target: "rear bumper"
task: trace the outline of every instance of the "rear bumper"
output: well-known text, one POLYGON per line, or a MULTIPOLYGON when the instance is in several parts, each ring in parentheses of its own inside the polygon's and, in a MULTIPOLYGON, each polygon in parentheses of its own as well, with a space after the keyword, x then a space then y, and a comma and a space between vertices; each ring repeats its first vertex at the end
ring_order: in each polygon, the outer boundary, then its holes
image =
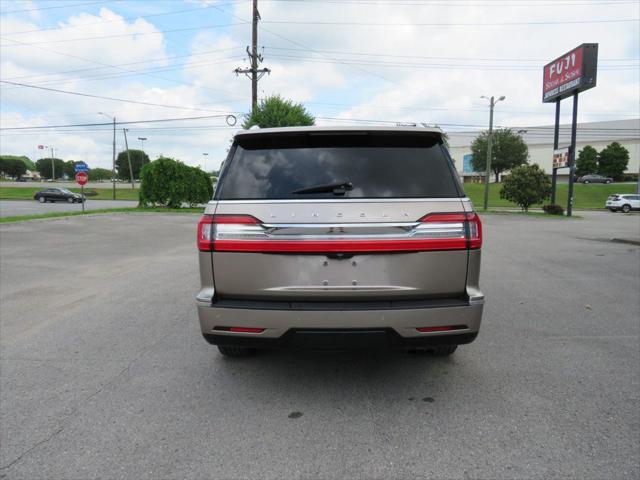
POLYGON ((325 304, 316 303, 304 304, 261 302, 222 302, 212 305, 198 304, 198 314, 203 335, 209 343, 220 345, 246 346, 260 348, 280 348, 285 347, 312 348, 389 347, 412 348, 471 343, 476 337, 480 327, 484 301, 465 302, 457 300, 449 301, 432 301, 380 302, 356 303, 352 302, 325 304), (263 333, 235 333, 217 330, 221 327, 243 327, 264 328, 263 333), (457 330, 421 333, 416 328, 456 326, 457 330))

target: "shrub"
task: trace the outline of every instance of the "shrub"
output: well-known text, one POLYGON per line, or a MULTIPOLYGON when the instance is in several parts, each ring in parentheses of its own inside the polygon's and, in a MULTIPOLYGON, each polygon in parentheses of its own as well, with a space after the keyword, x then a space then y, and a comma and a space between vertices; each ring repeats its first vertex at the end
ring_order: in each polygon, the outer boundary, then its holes
POLYGON ((532 165, 524 165, 514 168, 508 178, 504 179, 503 185, 500 191, 500 198, 508 200, 515 203, 520 206, 523 211, 528 211, 529 207, 532 205, 541 203, 551 195, 551 183, 548 176, 536 163, 532 165))
POLYGON ((206 203, 211 199, 213 191, 211 181, 206 173, 197 168, 188 166, 171 158, 162 157, 143 166, 141 172, 141 183, 139 197, 141 206, 156 205, 165 206, 171 208, 181 208, 183 201, 192 206, 199 203, 206 203))
POLYGON ((543 211, 551 215, 564 215, 564 209, 561 205, 555 204, 549 204, 543 206, 543 211))

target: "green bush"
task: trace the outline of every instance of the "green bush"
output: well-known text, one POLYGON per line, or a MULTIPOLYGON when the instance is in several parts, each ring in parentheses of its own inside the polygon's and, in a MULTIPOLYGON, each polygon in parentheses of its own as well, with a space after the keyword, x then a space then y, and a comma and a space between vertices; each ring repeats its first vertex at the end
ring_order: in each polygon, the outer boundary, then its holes
POLYGON ((543 206, 543 211, 551 215, 564 215, 564 209, 561 205, 555 204, 549 204, 543 206))
POLYGON ((191 206, 207 202, 211 199, 213 188, 208 175, 200 169, 188 166, 171 158, 162 157, 143 166, 140 174, 141 182, 139 197, 141 206, 165 206, 171 208, 180 208, 185 201, 191 206))
POLYGON ((532 165, 523 165, 512 169, 511 174, 506 178, 500 191, 500 198, 508 200, 515 203, 520 206, 523 211, 528 211, 528 208, 532 205, 541 203, 549 197, 551 193, 551 183, 548 176, 536 163, 532 165))

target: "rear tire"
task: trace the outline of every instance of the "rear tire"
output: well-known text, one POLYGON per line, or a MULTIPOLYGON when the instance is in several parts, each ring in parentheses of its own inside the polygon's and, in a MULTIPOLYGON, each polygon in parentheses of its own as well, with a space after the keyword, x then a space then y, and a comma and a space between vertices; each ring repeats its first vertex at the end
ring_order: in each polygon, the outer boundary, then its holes
POLYGON ((623 213, 629 213, 631 210, 631 206, 628 204, 626 204, 622 206, 621 209, 623 213))
POLYGON ((46 198, 41 196, 41 197, 38 198, 38 200, 40 203, 44 203, 46 202, 46 198))
POLYGON ((591 182, 589 180, 585 180, 584 182, 583 180, 583 184, 588 184, 591 182))
POLYGON ((252 348, 232 346, 219 345, 218 348, 219 351, 222 355, 230 357, 245 357, 250 356, 254 354, 256 350, 252 348))
POLYGON ((436 356, 448 356, 452 354, 456 351, 458 346, 456 345, 450 345, 448 346, 443 346, 435 347, 433 350, 433 355, 436 356))

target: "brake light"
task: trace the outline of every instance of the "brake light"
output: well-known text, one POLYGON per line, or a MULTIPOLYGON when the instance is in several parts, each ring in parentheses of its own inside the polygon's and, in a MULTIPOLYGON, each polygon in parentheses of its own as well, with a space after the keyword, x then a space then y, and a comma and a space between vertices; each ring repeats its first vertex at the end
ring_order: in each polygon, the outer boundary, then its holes
MULTIPOLYGON (((204 215, 198 224, 197 240, 199 251, 206 251, 273 253, 277 252, 290 253, 373 252, 405 252, 451 250, 478 249, 482 243, 482 226, 479 217, 474 213, 431 213, 416 221, 399 224, 398 234, 370 234, 362 235, 345 232, 341 226, 346 226, 348 231, 351 224, 337 225, 327 224, 327 233, 308 234, 298 233, 293 235, 279 232, 280 225, 265 225, 252 215, 232 214, 204 215)), ((375 224, 370 224, 370 228, 375 228, 375 224)), ((359 224, 352 224, 356 229, 359 224)))
POLYGON ((233 215, 219 214, 217 215, 205 215, 199 220, 197 231, 197 243, 200 251, 212 251, 214 248, 214 242, 216 234, 216 225, 236 225, 240 226, 245 225, 257 225, 261 223, 258 219, 249 215, 233 215))
MULTIPOLYGON (((461 228, 464 230, 465 246, 462 248, 479 249, 482 244, 482 224, 479 216, 475 212, 469 213, 439 213, 429 214, 421 218, 420 222, 425 223, 449 225, 453 228, 461 228)), ((450 234, 453 231, 449 230, 450 234)))
POLYGON ((426 327, 422 327, 416 328, 417 332, 426 333, 446 331, 460 330, 468 328, 466 325, 456 325, 452 326, 442 326, 426 327))

